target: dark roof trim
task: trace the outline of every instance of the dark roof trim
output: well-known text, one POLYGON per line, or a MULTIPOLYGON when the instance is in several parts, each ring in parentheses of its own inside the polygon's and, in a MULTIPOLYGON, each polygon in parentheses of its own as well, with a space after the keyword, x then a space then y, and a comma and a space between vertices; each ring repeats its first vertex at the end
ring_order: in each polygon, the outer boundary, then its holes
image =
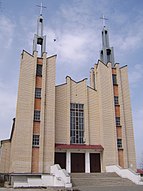
POLYGON ((43 61, 43 58, 41 57, 37 57, 37 59, 42 59, 43 61))
POLYGON ((54 57, 57 57, 57 54, 47 57, 47 59, 54 57))
POLYGON ((115 63, 114 66, 119 65, 121 64, 119 63, 115 63))
POLYGON ((56 149, 92 149, 102 151, 105 149, 100 145, 92 145, 78 144, 69 144, 71 145, 67 144, 55 144, 56 149))
POLYGON ((28 52, 24 50, 23 50, 21 54, 23 59, 23 54, 25 53, 31 56, 31 57, 35 57, 33 55, 28 52))
POLYGON ((15 126, 15 118, 13 118, 12 131, 11 129, 10 141, 12 139, 15 126))
POLYGON ((11 140, 9 139, 4 139, 6 140, 1 140, 1 144, 3 144, 3 142, 11 142, 11 140))
POLYGON ((128 66, 126 65, 119 68, 122 69, 128 66))
POLYGON ((57 85, 55 87, 63 86, 67 84, 68 83, 65 83, 57 85))
POLYGON ((98 60, 97 65, 98 68, 99 62, 100 62, 105 66, 108 68, 109 68, 108 65, 108 63, 111 63, 109 62, 106 64, 100 60, 98 60))
POLYGON ((77 82, 70 77, 71 76, 66 76, 66 80, 68 78, 70 78, 70 80, 76 83, 80 83, 86 80, 88 80, 88 78, 85 78, 77 82))
POLYGON ((97 90, 89 86, 86 86, 92 90, 97 92, 97 90))

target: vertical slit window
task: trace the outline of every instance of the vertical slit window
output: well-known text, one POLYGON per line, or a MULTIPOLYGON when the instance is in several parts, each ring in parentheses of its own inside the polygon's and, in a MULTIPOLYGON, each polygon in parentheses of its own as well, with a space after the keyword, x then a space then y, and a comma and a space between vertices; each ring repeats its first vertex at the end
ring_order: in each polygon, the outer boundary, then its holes
POLYGON ((41 88, 36 88, 35 91, 35 98, 41 98, 41 88))
POLYGON ((120 126, 120 117, 116 117, 116 126, 120 126))
POLYGON ((40 121, 40 111, 39 110, 35 110, 34 113, 34 121, 40 121))
POLYGON ((119 104, 119 101, 118 96, 114 96, 114 104, 117 105, 119 104))
POLYGON ((33 139, 32 146, 37 147, 39 147, 39 137, 41 136, 37 135, 33 135, 33 139))
POLYGON ((117 76, 114 74, 112 75, 113 85, 117 85, 117 76))
POLYGON ((122 148, 122 139, 118 138, 117 141, 117 146, 118 148, 122 148))
POLYGON ((36 75, 38 76, 42 76, 42 65, 38 64, 37 63, 36 75))

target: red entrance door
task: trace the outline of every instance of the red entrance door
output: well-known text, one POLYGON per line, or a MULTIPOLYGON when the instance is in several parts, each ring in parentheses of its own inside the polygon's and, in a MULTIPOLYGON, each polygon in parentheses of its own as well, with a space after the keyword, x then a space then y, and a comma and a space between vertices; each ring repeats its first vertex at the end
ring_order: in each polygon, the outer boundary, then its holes
POLYGON ((100 156, 100 153, 90 153, 90 172, 101 172, 100 156))
POLYGON ((85 154, 83 153, 71 153, 71 172, 77 172, 75 173, 85 172, 85 154))

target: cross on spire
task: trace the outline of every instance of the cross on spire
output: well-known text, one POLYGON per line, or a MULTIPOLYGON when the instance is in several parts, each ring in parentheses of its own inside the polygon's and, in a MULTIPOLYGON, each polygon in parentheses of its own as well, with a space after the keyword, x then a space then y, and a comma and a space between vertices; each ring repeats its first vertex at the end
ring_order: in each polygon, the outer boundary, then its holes
POLYGON ((44 6, 43 5, 41 1, 41 5, 37 5, 37 7, 40 7, 40 15, 42 15, 43 8, 48 8, 44 6))
POLYGON ((103 20, 102 21, 103 27, 105 27, 105 21, 109 19, 105 18, 104 14, 102 17, 99 18, 103 20))

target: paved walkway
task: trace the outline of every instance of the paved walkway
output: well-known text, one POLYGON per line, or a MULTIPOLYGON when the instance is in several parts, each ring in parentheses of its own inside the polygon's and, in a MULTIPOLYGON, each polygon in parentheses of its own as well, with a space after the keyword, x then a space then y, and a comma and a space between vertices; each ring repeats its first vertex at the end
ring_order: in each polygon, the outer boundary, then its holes
POLYGON ((118 186, 114 187, 109 187, 111 186, 107 187, 89 187, 91 186, 87 187, 84 188, 80 187, 80 191, 143 191, 143 186, 138 186, 134 185, 136 186, 120 186, 116 187, 118 186))
MULTIPOLYGON (((55 189, 52 189, 52 188, 47 188, 46 190, 45 188, 31 188, 30 190, 29 188, 24 188, 22 189, 22 188, 16 188, 14 189, 14 188, 0 188, 0 191, 56 191, 55 189)), ((60 189, 59 191, 61 191, 60 189)), ((63 190, 63 191, 65 191, 63 190)), ((58 191, 58 190, 57 190, 58 191)))
MULTIPOLYGON (((91 186, 84 187, 80 187, 80 189, 73 189, 73 191, 75 190, 76 191, 143 191, 143 186, 138 186, 134 185, 136 186, 123 186, 111 187, 113 186, 109 187, 111 186, 105 187, 89 187, 91 186)), ((42 189, 38 188, 26 189, 27 188, 20 189, 16 188, 18 189, 8 188, 0 188, 0 191, 55 191, 53 190, 57 191, 55 190, 60 191, 66 191, 62 189, 53 189, 51 188, 52 189, 48 188, 47 189, 41 188, 42 189)))

